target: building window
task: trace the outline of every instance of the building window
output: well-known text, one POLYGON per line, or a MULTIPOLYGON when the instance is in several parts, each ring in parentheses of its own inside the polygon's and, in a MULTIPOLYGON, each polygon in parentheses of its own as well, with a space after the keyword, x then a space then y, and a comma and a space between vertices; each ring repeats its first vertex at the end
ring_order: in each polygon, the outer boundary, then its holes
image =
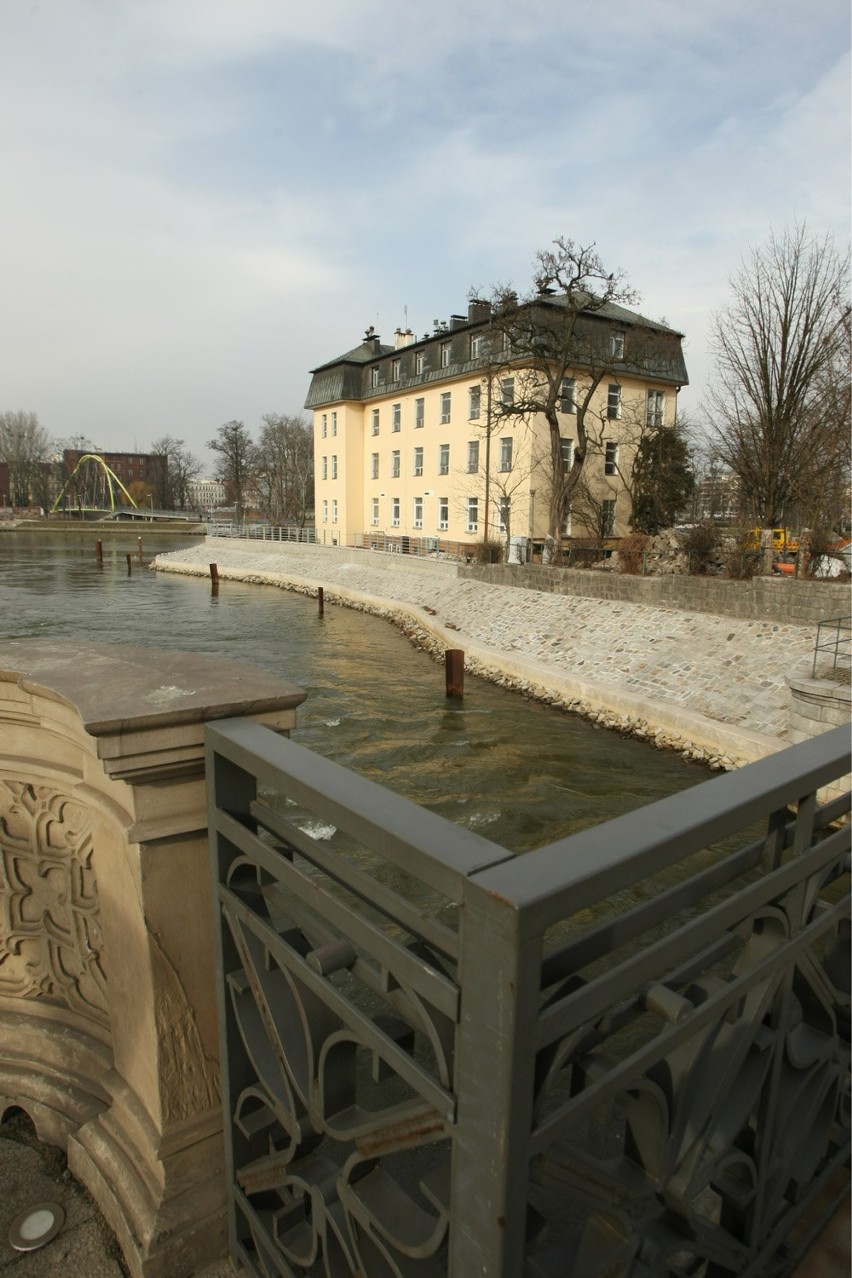
POLYGON ((417 375, 422 374, 425 370, 425 351, 419 349, 415 354, 415 374, 417 375))
POLYGON ((562 379, 560 391, 560 411, 564 413, 576 413, 575 384, 575 379, 572 377, 566 377, 562 379))
POLYGON ((467 500, 467 533, 475 533, 478 531, 478 498, 470 497, 467 500))
POLYGON ((423 497, 415 497, 413 501, 413 522, 414 528, 419 529, 423 527, 423 497))
POLYGON ((425 420, 425 398, 417 398, 415 401, 415 419, 414 424, 415 428, 423 428, 425 420))
POLYGON ((326 439, 327 435, 327 414, 322 414, 321 419, 321 437, 326 439))
POLYGON ((619 384, 608 384, 607 415, 608 419, 618 419, 621 415, 621 388, 619 384))
POLYGON ((399 497, 393 497, 392 500, 391 522, 393 527, 399 527, 400 521, 400 501, 399 497))
POLYGON ((323 499, 322 504, 322 519, 324 523, 328 523, 328 501, 323 499))
POLYGON ((469 387, 469 420, 479 420, 481 407, 481 387, 477 386, 469 387))
POLYGON ((448 443, 439 445, 439 475, 447 475, 449 472, 449 463, 450 447, 448 443))
POLYGON ((331 479, 333 480, 337 478, 338 474, 338 470, 337 455, 332 455, 331 460, 331 479))
POLYGON ((440 497, 438 500, 438 527, 439 531, 447 531, 449 522, 449 499, 446 497, 440 497))
POLYGON ((398 478, 400 475, 400 450, 394 450, 391 454, 391 478, 398 478))
POLYGON ((508 531, 510 523, 511 500, 508 496, 502 495, 498 501, 498 512, 499 530, 504 533, 508 531))
POLYGON ((371 455, 371 478, 375 480, 379 478, 379 453, 374 451, 371 455))
POLYGON ((328 461, 327 456, 322 456, 321 461, 321 476, 322 480, 326 480, 328 476, 328 461))
POLYGON ((613 441, 605 441, 605 448, 604 471, 605 475, 614 475, 618 473, 618 445, 613 441))
POLYGON ((392 362, 391 371, 392 380, 395 382, 399 381, 401 378, 402 360, 396 357, 392 362))
POLYGON ((478 472, 479 466, 479 441, 474 440, 468 442, 467 473, 474 473, 478 472))
POLYGON ((392 407, 392 432, 399 432, 401 428, 401 403, 395 403, 392 407))
POLYGON ((623 359, 624 351, 624 344, 625 338, 624 333, 612 333, 610 336, 610 354, 612 358, 619 360, 623 359))
POLYGON ((414 449, 413 472, 414 476, 422 476, 423 472, 423 455, 424 451, 422 447, 417 447, 414 449))
POLYGON ((333 499, 331 504, 332 514, 332 523, 335 524, 338 522, 338 503, 336 499, 333 499))
POLYGON ((500 441, 500 452, 499 471, 504 472, 511 471, 512 467, 513 445, 513 437, 503 437, 500 441))
POLYGON ((560 441, 562 464, 563 473, 567 473, 571 469, 573 461, 573 454, 574 442, 571 438, 561 437, 560 441))
POLYGON ((484 353, 484 335, 480 333, 471 336, 470 341, 470 359, 476 359, 481 358, 484 353))
POLYGON ((500 384, 501 390, 501 402, 504 407, 511 407, 514 403, 514 391, 515 385, 514 378, 507 378, 502 380, 500 384))
POLYGON ((445 424, 450 423, 451 411, 451 392, 442 392, 441 397, 440 423, 445 424))
POLYGON ((443 343, 440 348, 440 364, 441 368, 448 368, 450 364, 451 350, 451 343, 443 343))
POLYGON ((602 506, 602 531, 604 536, 612 536, 614 532, 615 522, 616 499, 604 500, 602 506))
POLYGON ((377 388, 380 383, 380 369, 376 366, 371 369, 371 388, 377 388))
POLYGON ((337 412, 333 411, 331 414, 331 435, 336 438, 337 435, 337 412))
POLYGON ((564 507, 560 530, 562 536, 567 537, 571 536, 571 506, 567 502, 564 507))
POLYGON ((372 409, 371 418, 371 433, 375 436, 379 434, 380 424, 379 409, 372 409))
POLYGON ((371 499, 371 522, 372 526, 378 526, 379 522, 379 497, 375 497, 371 499))
POLYGON ((665 396, 664 392, 656 390, 648 390, 647 395, 646 418, 646 425, 654 427, 661 427, 664 423, 665 396))

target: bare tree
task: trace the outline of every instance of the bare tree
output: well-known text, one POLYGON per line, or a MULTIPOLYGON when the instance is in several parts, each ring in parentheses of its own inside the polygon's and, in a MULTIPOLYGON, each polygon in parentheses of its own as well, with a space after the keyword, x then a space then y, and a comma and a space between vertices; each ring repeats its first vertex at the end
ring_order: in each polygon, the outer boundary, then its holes
POLYGON ((257 452, 257 480, 265 515, 270 521, 292 520, 304 527, 309 509, 313 506, 314 492, 313 432, 311 426, 299 415, 269 414, 264 417, 257 452))
POLYGON ((850 464, 848 331, 849 321, 848 291, 849 261, 838 253, 830 237, 813 238, 804 224, 770 237, 763 247, 752 249, 731 281, 732 300, 715 318, 713 341, 717 372, 710 392, 717 452, 739 479, 743 498, 753 517, 768 528, 783 523, 796 502, 806 508, 825 484, 828 474, 848 477, 850 464))
POLYGON ((197 459, 193 457, 186 447, 183 440, 167 435, 153 442, 151 446, 151 453, 156 459, 154 475, 153 491, 154 503, 161 510, 181 509, 186 506, 187 487, 190 480, 198 474, 201 468, 197 459))
POLYGON ((246 497, 254 476, 256 456, 256 448, 243 422, 231 420, 220 427, 213 439, 208 442, 208 447, 217 454, 216 477, 224 483, 229 496, 235 507, 236 520, 241 520, 244 513, 246 497))
POLYGON ((582 476, 589 446, 588 431, 600 387, 606 380, 618 389, 621 376, 644 375, 649 368, 669 381, 685 381, 679 336, 664 324, 655 324, 621 308, 621 304, 633 304, 637 298, 621 271, 607 272, 593 245, 583 246, 559 237, 553 249, 536 254, 537 269, 532 290, 521 298, 510 285, 497 285, 490 295, 492 340, 488 378, 492 380, 502 365, 508 385, 492 401, 493 418, 520 417, 530 424, 543 417, 548 433, 548 530, 555 547, 559 549, 566 510, 582 476), (572 414, 574 441, 570 466, 565 466, 564 414, 572 414))
POLYGON ((36 413, 19 411, 0 413, 0 459, 9 466, 11 497, 13 505, 27 506, 32 498, 46 507, 50 480, 50 463, 54 446, 49 433, 39 424, 36 413))

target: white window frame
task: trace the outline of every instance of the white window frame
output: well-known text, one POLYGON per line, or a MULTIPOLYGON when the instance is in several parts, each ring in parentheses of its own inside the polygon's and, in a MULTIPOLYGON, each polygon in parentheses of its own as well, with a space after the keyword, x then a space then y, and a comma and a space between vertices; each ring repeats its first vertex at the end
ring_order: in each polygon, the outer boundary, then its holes
POLYGON ((327 435, 327 414, 323 413, 321 416, 321 437, 326 439, 327 435))
POLYGON ((331 522, 335 525, 338 521, 338 503, 337 499, 332 499, 331 506, 331 511, 332 515, 331 522))
POLYGON ((604 457, 604 475, 618 475, 618 442, 607 439, 604 443, 605 450, 604 457))
POLYGON ((425 372, 426 360, 426 355, 425 350, 419 350, 415 352, 415 375, 420 375, 425 372))
POLYGON ((468 441, 467 458, 467 474, 474 474, 479 472, 479 455, 480 449, 478 440, 468 441))
POLYGON ((484 334, 478 333, 470 336, 470 360, 481 358, 484 354, 484 334))
POLYGON ((515 391, 515 381, 514 377, 501 379, 500 387, 501 403, 504 407, 510 407, 514 405, 515 391))
POLYGON ((466 531, 469 533, 477 533, 479 520, 479 499, 476 497, 468 497, 466 501, 466 531))
POLYGON ((402 366, 402 362, 400 358, 396 358, 392 361, 391 372, 392 381, 396 382, 401 379, 402 366))
POLYGON ((451 417, 451 391, 441 392, 440 424, 446 424, 450 423, 451 417))
POLYGON ((510 496, 504 494, 499 496, 497 503, 498 525, 501 532, 506 533, 510 524, 511 510, 511 500, 510 496))
POLYGON ((371 525, 375 527, 379 525, 379 498, 374 496, 371 500, 371 525))
POLYGON ((447 368, 450 366, 451 358, 451 343, 447 342, 441 344, 440 351, 440 368, 447 368))
POLYGON ((424 450, 422 446, 418 446, 414 448, 413 468, 413 475, 416 477, 423 475, 423 458, 424 450))
POLYGON ((374 451, 371 455, 371 479, 375 480, 379 478, 379 453, 374 451))
POLYGON ((413 500, 413 527, 416 529, 422 529, 423 525, 423 496, 416 496, 413 500))
POLYGON ((391 498, 391 527, 400 527, 400 499, 397 495, 391 498))
POLYGON ((336 454, 331 456, 331 479, 336 480, 338 476, 338 458, 336 454))
POLYGON ((321 459, 321 480, 327 480, 328 476, 328 459, 326 455, 323 455, 321 459))
POLYGON ((425 424, 425 398, 419 397, 415 399, 415 416, 414 425, 415 429, 423 428, 425 424))
POLYGON ((394 403, 392 406, 392 432, 397 434, 401 429, 401 403, 394 403))
POLYGON ((449 497, 439 497, 438 502, 438 531, 447 531, 449 526, 449 497))
POLYGON ((400 469, 401 459, 400 450, 393 450, 391 453, 391 478, 400 478, 400 469))
POLYGON ((469 397, 468 420, 478 420, 481 413, 481 386, 471 386, 469 389, 469 397))
POLYGON ((665 392, 660 390, 648 389, 646 400, 646 425, 655 428, 663 427, 665 420, 665 392))
POLYGON ((371 434, 376 437, 380 432, 380 411, 377 407, 371 410, 371 434))
POLYGON ((331 417, 331 433, 332 437, 337 437, 337 412, 332 410, 331 417))
POLYGON ((574 377, 563 377, 560 389, 560 411, 569 414, 576 414, 577 410, 576 399, 576 381, 574 377))
POLYGON ((621 332, 613 332, 610 336, 610 357, 618 360, 622 360, 624 356, 625 333, 621 332))
POLYGON ((377 388, 380 384, 380 370, 378 366, 371 367, 371 388, 377 388))
POLYGON ((323 498, 322 505, 322 520, 325 524, 328 522, 328 500, 323 498))
POLYGON ((609 383, 607 391, 607 419, 612 420, 620 419, 621 415, 622 402, 621 395, 621 385, 616 383, 609 383))
POLYGON ((513 459, 513 438, 509 436, 500 438, 500 448, 499 471, 504 473, 512 471, 513 459))
POLYGON ((571 468, 573 463, 574 443, 573 438, 567 437, 560 437, 560 445, 563 473, 567 473, 571 468))
POLYGON ((450 443, 443 443, 439 445, 439 452, 438 471, 439 475, 449 475, 450 443))

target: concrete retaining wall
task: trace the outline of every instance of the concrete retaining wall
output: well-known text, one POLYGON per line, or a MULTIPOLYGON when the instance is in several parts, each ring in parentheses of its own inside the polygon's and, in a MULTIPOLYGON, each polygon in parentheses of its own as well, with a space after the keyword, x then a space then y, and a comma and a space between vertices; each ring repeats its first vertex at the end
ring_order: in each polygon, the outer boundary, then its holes
POLYGON ((641 577, 611 572, 524 565, 501 565, 457 565, 457 576, 495 585, 511 586, 566 595, 626 602, 753 620, 766 620, 789 624, 814 625, 821 620, 848 615, 850 608, 849 584, 830 581, 799 580, 782 577, 758 577, 748 581, 678 575, 641 577))

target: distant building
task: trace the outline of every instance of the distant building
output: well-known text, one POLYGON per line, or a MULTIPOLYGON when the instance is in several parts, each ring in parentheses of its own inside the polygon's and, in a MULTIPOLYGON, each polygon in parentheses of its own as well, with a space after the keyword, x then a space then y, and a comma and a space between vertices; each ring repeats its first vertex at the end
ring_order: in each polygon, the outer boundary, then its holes
MULTIPOLYGON (((473 301, 466 315, 455 315, 421 338, 399 330, 391 346, 369 331, 358 346, 314 369, 305 406, 313 411, 317 533, 323 541, 352 544, 376 534, 402 541, 411 536, 465 543, 516 536, 542 539, 548 531, 549 494, 553 486, 553 457, 548 425, 543 416, 514 412, 512 406, 522 401, 530 365, 493 331, 489 303, 473 301)), ((669 425, 675 422, 677 391, 688 381, 679 332, 616 304, 581 312, 577 356, 569 375, 562 377, 559 404, 562 469, 570 469, 577 439, 578 399, 588 389, 587 422, 593 414, 601 440, 594 456, 587 452, 583 473, 586 504, 566 510, 561 535, 619 537, 629 529, 630 493, 620 477, 629 474, 637 427, 669 425)), ((549 314, 564 305, 563 297, 544 295, 528 304, 533 321, 547 325, 549 314)))
POLYGON ((224 505, 226 500, 226 488, 222 481, 211 478, 196 478, 188 481, 186 486, 188 506, 192 508, 209 509, 224 505))
POLYGON ((106 465, 128 490, 134 482, 142 482, 150 487, 154 486, 162 459, 154 454, 110 452, 94 448, 90 450, 65 449, 63 453, 63 465, 66 476, 71 474, 82 458, 87 455, 93 455, 101 458, 106 465))

